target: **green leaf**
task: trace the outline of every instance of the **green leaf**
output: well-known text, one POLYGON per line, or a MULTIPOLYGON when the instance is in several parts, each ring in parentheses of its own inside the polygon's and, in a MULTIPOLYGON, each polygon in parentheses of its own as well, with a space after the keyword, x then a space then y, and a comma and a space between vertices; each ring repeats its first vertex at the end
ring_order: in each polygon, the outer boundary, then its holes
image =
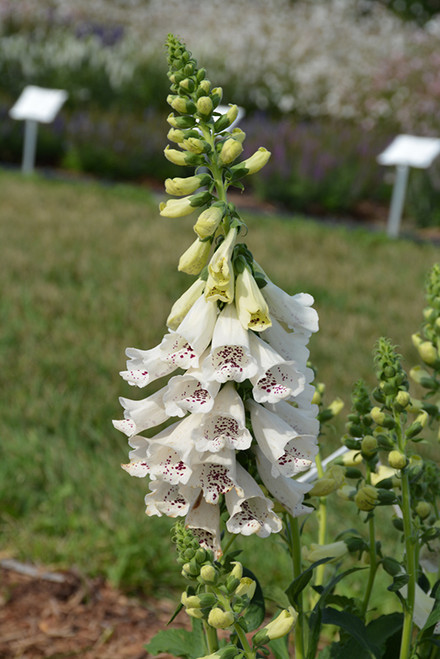
POLYGON ((264 620, 265 614, 265 602, 263 593, 259 582, 255 575, 250 570, 243 566, 243 577, 249 577, 256 582, 256 589, 253 597, 243 617, 246 623, 246 628, 248 632, 255 630, 261 625, 264 620))
POLYGON ((183 629, 175 629, 163 630, 156 634, 150 642, 144 647, 151 655, 155 656, 160 653, 167 653, 185 659, 196 659, 205 653, 206 648, 201 624, 199 625, 193 625, 193 629, 191 632, 183 629))
POLYGON ((272 640, 268 643, 268 647, 269 647, 275 659, 290 659, 288 648, 288 637, 286 636, 281 638, 272 640))
POLYGON ((285 591, 290 603, 295 606, 298 605, 298 596, 304 589, 307 585, 311 579, 313 575, 313 570, 319 565, 327 562, 333 559, 329 557, 320 560, 314 563, 304 570, 299 576, 294 579, 285 591))
POLYGON ((175 618, 176 618, 180 611, 184 608, 182 603, 179 603, 167 624, 168 625, 172 623, 175 618))
POLYGON ((440 621, 440 601, 437 601, 426 622, 424 626, 422 631, 426 630, 440 621))
MULTIPOLYGON (((403 622, 403 615, 400 613, 393 613, 388 615, 384 615, 369 623, 366 629, 366 633, 367 637, 371 643, 377 645, 375 659, 394 659, 398 656, 401 640, 401 633, 403 622)), ((352 637, 344 642, 337 642, 326 648, 326 654, 321 653, 318 659, 348 659, 354 657, 357 659, 370 659, 371 655, 369 649, 365 646, 364 641, 359 641, 352 637)))
POLYGON ((341 628, 362 645, 368 652, 368 657, 381 657, 381 651, 379 647, 370 641, 368 637, 366 627, 361 619, 347 611, 341 611, 328 607, 323 610, 322 622, 325 624, 330 624, 341 628))

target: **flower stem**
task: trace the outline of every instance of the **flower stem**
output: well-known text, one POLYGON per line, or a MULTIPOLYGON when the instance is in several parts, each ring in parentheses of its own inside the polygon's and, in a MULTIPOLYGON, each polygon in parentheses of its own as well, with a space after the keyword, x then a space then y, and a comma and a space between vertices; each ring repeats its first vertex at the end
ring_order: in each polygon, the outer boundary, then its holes
MULTIPOLYGON (((409 579, 407 587, 407 595, 404 610, 404 621, 399 659, 406 659, 410 658, 413 623, 414 606, 415 600, 416 576, 415 551, 412 522, 411 516, 409 475, 405 467, 401 472, 401 506, 403 518, 405 549, 406 568, 409 579)), ((405 453, 406 443, 402 431, 402 427, 400 415, 395 415, 397 423, 396 430, 399 448, 402 453, 405 453)))
POLYGON ((256 653, 252 649, 248 641, 245 633, 241 626, 237 623, 234 624, 234 629, 241 643, 246 659, 255 659, 256 653))
MULTIPOLYGON (((294 578, 299 577, 302 571, 301 556, 301 548, 299 524, 297 519, 289 515, 289 521, 287 525, 287 536, 288 544, 292 560, 294 578)), ((304 633, 305 619, 303 608, 303 595, 302 592, 298 595, 298 617, 295 629, 294 640, 295 638, 295 659, 304 659, 305 655, 304 633)))
POLYGON ((362 607, 362 616, 364 617, 367 611, 370 598, 377 570, 376 538, 375 535, 375 521, 374 514, 370 514, 370 517, 368 521, 369 525, 369 550, 370 562, 369 577, 362 607))
POLYGON ((217 634, 217 630, 209 625, 204 619, 203 624, 206 642, 209 654, 216 652, 219 648, 219 646, 217 634))

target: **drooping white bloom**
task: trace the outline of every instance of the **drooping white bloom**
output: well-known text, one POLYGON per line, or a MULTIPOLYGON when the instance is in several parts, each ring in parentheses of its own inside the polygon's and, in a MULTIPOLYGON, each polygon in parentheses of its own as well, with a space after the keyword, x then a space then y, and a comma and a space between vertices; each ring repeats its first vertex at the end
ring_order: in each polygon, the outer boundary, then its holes
POLYGON ((276 533, 280 531, 282 527, 282 523, 280 519, 272 510, 274 505, 272 501, 265 497, 263 492, 256 482, 244 468, 237 464, 237 477, 243 490, 243 495, 240 495, 236 490, 232 490, 225 495, 226 504, 230 517, 226 524, 227 530, 231 533, 241 534, 247 536, 253 534, 257 534, 261 538, 267 537, 272 533, 276 533))
POLYGON ((194 440, 196 450, 201 452, 208 451, 215 453, 225 448, 240 450, 248 449, 252 442, 252 437, 245 424, 245 413, 242 400, 232 383, 227 383, 216 396, 213 408, 209 413, 203 415, 200 427, 200 434, 194 440))
POLYGON ((204 498, 207 503, 214 504, 218 504, 220 495, 235 489, 239 494, 243 494, 241 487, 238 483, 236 473, 237 465, 234 451, 226 449, 214 454, 210 453, 194 453, 191 463, 192 475, 188 483, 192 487, 202 489, 204 498))
POLYGON ((220 541, 220 509, 218 505, 214 505, 205 501, 201 491, 186 516, 185 522, 185 526, 191 530, 198 540, 201 547, 208 549, 213 551, 215 559, 218 559, 222 553, 220 541))
POLYGON ((310 332, 286 331, 280 323, 273 317, 271 326, 265 330, 263 336, 264 340, 286 360, 294 360, 300 366, 305 366, 309 357, 310 353, 306 346, 309 340, 310 332))
POLYGON ((299 436, 294 429, 277 415, 249 398, 247 405, 251 415, 251 422, 255 437, 261 450, 272 465, 272 474, 275 478, 280 474, 289 477, 309 469, 317 452, 316 437, 312 435, 299 436))
MULTIPOLYGON (((306 435, 310 435, 317 436, 319 432, 319 422, 316 417, 315 410, 311 410, 308 408, 302 409, 295 407, 287 401, 280 401, 275 404, 271 404, 265 403, 264 406, 273 413, 277 415, 292 427, 296 431, 299 436, 306 435)), ((319 407, 314 405, 313 408, 316 408, 316 413, 319 407)))
POLYGON ((127 371, 121 371, 120 374, 130 385, 137 386, 141 388, 161 377, 168 375, 178 367, 171 361, 165 361, 163 353, 160 345, 148 350, 142 350, 135 348, 127 348, 126 354, 129 358, 126 365, 127 371))
POLYGON ((265 402, 274 403, 285 398, 296 396, 303 390, 305 383, 305 378, 304 374, 297 370, 295 362, 285 360, 272 348, 264 341, 252 333, 249 338, 251 351, 257 360, 258 368, 257 374, 249 379, 253 385, 253 393, 254 399, 258 402, 265 402))
MULTIPOLYGON (((436 602, 434 598, 429 595, 416 583, 415 586, 415 596, 413 620, 419 629, 423 629, 436 602)), ((406 585, 401 588, 399 592, 406 598, 408 593, 408 586, 406 585)), ((434 634, 439 632, 437 631, 434 630, 434 634)))
POLYGON ((229 380, 241 382, 253 376, 257 371, 257 363, 255 358, 251 353, 249 345, 248 331, 243 328, 238 318, 234 303, 225 306, 217 319, 213 334, 210 353, 203 363, 203 370, 206 378, 214 379, 218 382, 225 382, 229 380))
POLYGON ((272 464, 265 456, 259 447, 255 447, 255 452, 258 472, 264 484, 275 499, 280 502, 293 517, 312 512, 314 508, 303 505, 304 496, 313 486, 307 483, 301 483, 281 475, 274 477, 272 473, 272 464))
POLYGON ((147 398, 140 400, 133 400, 121 397, 119 398, 120 403, 124 409, 124 420, 114 420, 113 424, 115 428, 124 432, 128 437, 165 422, 169 416, 164 407, 163 398, 166 388, 162 388, 147 398))
POLYGON ((214 381, 201 383, 201 372, 197 369, 189 369, 186 374, 172 377, 169 381, 163 397, 163 402, 166 413, 170 416, 176 416, 183 417, 187 412, 196 413, 205 413, 210 411, 214 404, 215 397, 220 387, 220 383, 214 381))
POLYGON ((165 515, 172 518, 179 516, 186 516, 198 492, 185 486, 179 485, 174 485, 162 480, 154 480, 149 483, 150 493, 145 496, 146 512, 147 516, 160 516, 165 515))
POLYGON ((191 438, 193 432, 196 426, 200 424, 200 415, 189 415, 183 419, 174 423, 152 437, 148 438, 138 435, 129 439, 129 445, 134 449, 129 453, 130 461, 140 461, 151 458, 158 446, 164 446, 175 451, 185 463, 191 464, 191 455, 194 450, 194 443, 191 438))
POLYGON ((205 287, 206 282, 201 279, 197 279, 180 297, 173 305, 166 322, 169 329, 176 330, 185 317, 188 312, 203 292, 205 287))
POLYGON ((165 445, 152 444, 150 452, 150 457, 123 465, 121 465, 124 470, 132 476, 141 478, 149 476, 153 479, 159 479, 174 485, 187 483, 192 473, 191 469, 181 458, 177 452, 165 445))
POLYGON ((211 341, 217 315, 217 307, 216 303, 205 300, 204 296, 200 296, 193 305, 176 330, 165 335, 160 345, 163 360, 170 364, 185 369, 198 366, 200 357, 211 341))
POLYGON ((318 315, 315 309, 311 306, 314 302, 313 296, 305 293, 301 293, 294 295, 290 295, 266 278, 268 283, 261 289, 263 295, 269 306, 269 310, 270 314, 280 321, 286 323, 290 329, 312 333, 318 331, 318 315))

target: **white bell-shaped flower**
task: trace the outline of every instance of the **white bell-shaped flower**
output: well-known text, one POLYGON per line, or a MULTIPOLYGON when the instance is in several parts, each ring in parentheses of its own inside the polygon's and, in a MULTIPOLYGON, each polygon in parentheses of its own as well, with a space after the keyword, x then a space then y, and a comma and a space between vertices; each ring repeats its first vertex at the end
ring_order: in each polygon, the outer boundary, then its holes
POLYGON ((237 482, 236 470, 237 466, 234 451, 225 449, 217 453, 192 454, 191 466, 192 472, 191 478, 187 484, 193 487, 202 489, 204 498, 207 503, 214 504, 218 504, 220 495, 235 489, 241 492, 240 487, 237 482))
POLYGON ((252 437, 245 424, 245 412, 242 400, 235 389, 233 384, 229 382, 220 390, 215 399, 213 408, 209 413, 203 414, 200 426, 200 432, 194 438, 196 450, 202 452, 207 451, 215 453, 225 448, 240 450, 248 449, 252 442, 252 437))
POLYGON ((285 359, 295 361, 298 366, 305 367, 310 354, 309 349, 306 347, 310 336, 310 332, 288 331, 274 318, 272 318, 272 326, 265 330, 262 337, 265 341, 285 359))
POLYGON ((197 369, 189 369, 186 374, 172 377, 169 381, 163 397, 163 402, 166 412, 170 416, 184 416, 187 412, 196 413, 205 413, 210 411, 214 404, 214 399, 220 388, 220 383, 214 381, 201 383, 201 372, 197 369))
POLYGON ((285 360, 268 344, 254 334, 250 334, 249 340, 252 354, 255 356, 258 364, 258 373, 249 379, 253 385, 253 393, 254 399, 258 402, 265 402, 274 403, 285 398, 295 396, 303 390, 305 382, 305 376, 297 368, 295 362, 285 360))
POLYGON ((251 353, 249 345, 248 331, 244 329, 238 318, 234 303, 225 306, 217 319, 213 334, 210 353, 203 363, 203 370, 206 378, 215 380, 222 383, 231 380, 241 382, 253 376, 257 371, 257 363, 255 358, 251 353))
POLYGON ((237 464, 237 476, 244 494, 241 495, 234 489, 229 492, 225 495, 226 504, 230 517, 226 524, 226 528, 230 533, 241 534, 246 536, 256 534, 260 537, 267 537, 272 533, 276 533, 280 531, 282 527, 282 523, 280 519, 272 510, 274 505, 272 501, 266 497, 261 489, 255 481, 250 475, 241 465, 237 464))
POLYGON ((255 452, 258 472, 264 484, 275 499, 280 502, 293 517, 312 512, 314 508, 305 506, 303 504, 304 495, 312 488, 312 484, 302 483, 289 478, 279 475, 275 478, 272 474, 272 467, 271 463, 265 456, 259 447, 255 447, 255 452))
POLYGON ((186 515, 198 493, 191 488, 179 485, 173 485, 165 481, 159 480, 154 480, 149 483, 150 493, 145 496, 146 512, 147 516, 160 516, 165 515, 172 518, 186 515))
POLYGON ((148 350, 143 350, 135 348, 126 348, 126 354, 129 358, 126 364, 127 370, 120 372, 121 377, 131 385, 142 388, 159 378, 168 375, 176 369, 177 365, 170 361, 166 362, 160 345, 148 350))
POLYGON ((133 400, 121 397, 119 400, 121 405, 124 409, 124 420, 114 420, 113 424, 115 428, 123 432, 128 436, 136 434, 165 422, 169 416, 166 411, 163 402, 163 398, 166 388, 162 388, 147 398, 140 400, 133 400))
POLYGON ((220 541, 220 506, 205 502, 201 491, 186 516, 185 522, 185 526, 191 530, 198 540, 201 547, 208 549, 213 551, 215 559, 218 559, 222 553, 220 541))
POLYGON ((268 303, 270 315, 287 324, 289 328, 296 330, 313 333, 318 331, 318 315, 315 309, 311 306, 314 302, 313 296, 305 293, 301 293, 294 295, 289 295, 267 278, 267 284, 261 289, 263 296, 268 303))
MULTIPOLYGON (((299 436, 308 435, 318 436, 320 424, 316 417, 315 410, 311 409, 300 409, 285 401, 280 401, 275 404, 271 404, 265 403, 263 406, 278 416, 292 427, 296 431, 299 436)), ((316 408, 316 413, 319 407, 314 405, 311 407, 316 408)))
POLYGON ((204 296, 200 296, 175 331, 171 331, 165 335, 160 345, 160 349, 165 361, 183 369, 194 368, 198 366, 200 357, 211 341, 214 328, 217 316, 217 304, 214 302, 206 301, 204 296))
POLYGON ((127 464, 121 465, 124 470, 132 476, 141 478, 149 476, 153 479, 159 479, 172 484, 187 483, 192 473, 191 468, 184 462, 179 454, 174 449, 164 445, 151 443, 149 445, 148 456, 139 460, 133 460, 127 464))

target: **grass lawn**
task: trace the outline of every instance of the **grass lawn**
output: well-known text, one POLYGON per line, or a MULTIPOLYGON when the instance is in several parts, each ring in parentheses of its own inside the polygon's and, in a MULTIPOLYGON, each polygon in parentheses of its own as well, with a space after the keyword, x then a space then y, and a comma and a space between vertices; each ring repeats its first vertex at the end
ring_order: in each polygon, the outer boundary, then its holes
MULTIPOLYGON (((176 271, 178 257, 194 238, 191 218, 161 219, 148 191, 138 188, 52 181, 0 172, 0 220, 1 242, 0 277, 0 405, 0 495, 1 553, 26 560, 79 568, 91 574, 102 573, 115 582, 149 591, 170 587, 178 572, 168 545, 169 520, 143 517, 146 483, 129 477, 118 465, 128 459, 127 440, 111 426, 111 419, 122 416, 117 396, 144 397, 121 380, 117 372, 125 367, 125 346, 151 348, 161 340, 170 306, 192 279, 176 271)), ((306 291, 314 295, 322 330, 311 341, 311 357, 327 387, 328 400, 340 395, 349 407, 351 385, 360 377, 374 383, 371 350, 379 335, 390 336, 399 347, 409 369, 417 359, 409 337, 419 326, 423 305, 422 288, 429 269, 439 257, 437 247, 403 240, 391 241, 382 235, 333 227, 298 218, 289 219, 248 214, 246 218, 249 228, 248 245, 275 283, 292 293, 306 291)), ((273 553, 267 551, 267 541, 253 539, 251 562, 269 583, 288 568, 277 538, 273 540, 273 553)), ((328 450, 338 446, 343 427, 342 419, 327 436, 328 450)))

